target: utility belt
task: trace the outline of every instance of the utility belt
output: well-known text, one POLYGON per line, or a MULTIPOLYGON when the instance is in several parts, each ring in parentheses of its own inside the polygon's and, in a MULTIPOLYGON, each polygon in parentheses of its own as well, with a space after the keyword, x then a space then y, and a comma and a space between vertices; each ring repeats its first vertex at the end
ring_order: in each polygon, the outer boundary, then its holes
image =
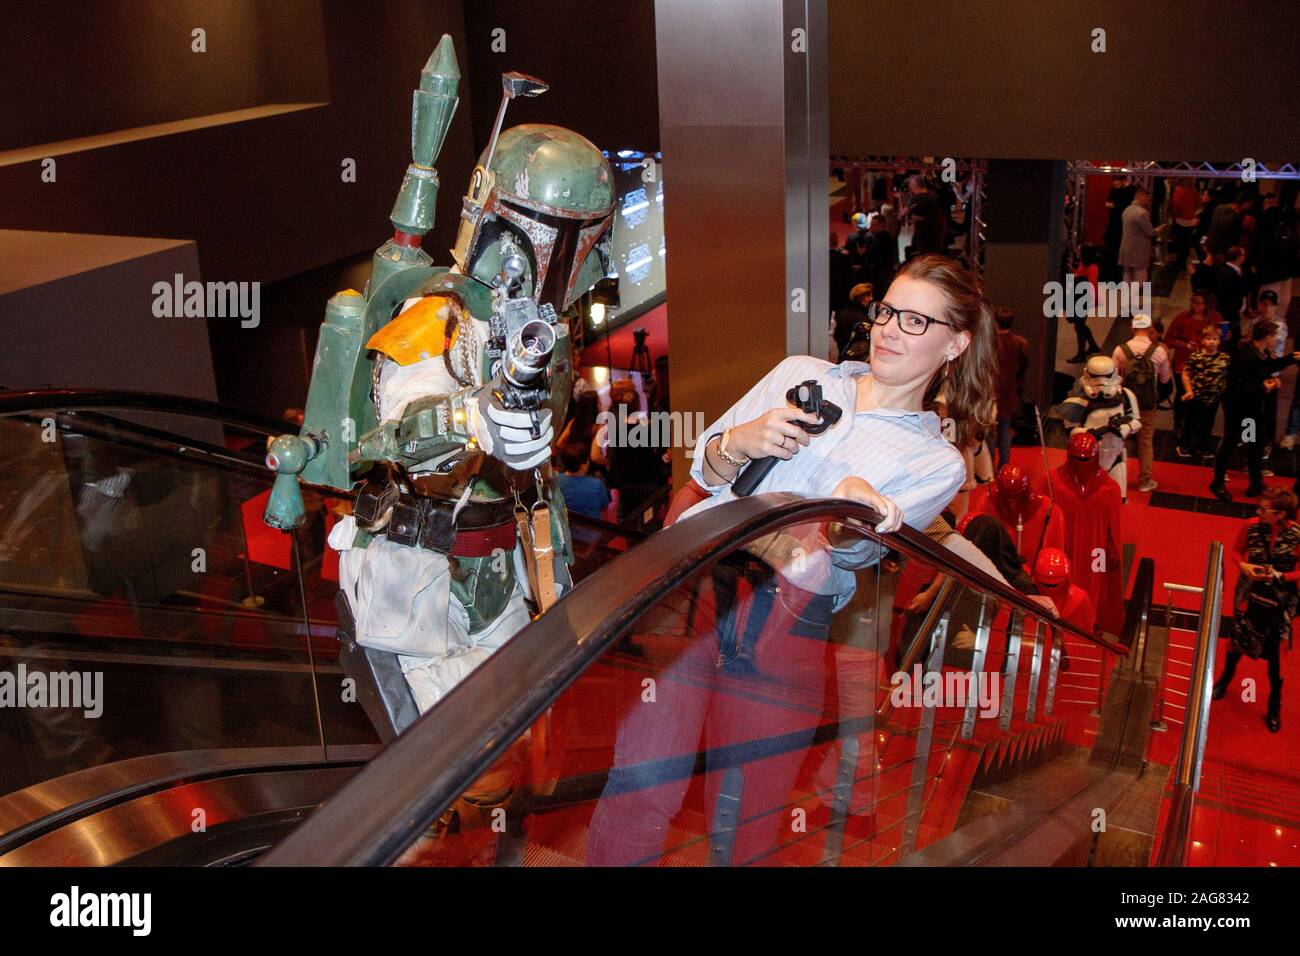
MULTIPOLYGON (((356 495, 353 512, 360 528, 373 534, 384 533, 389 541, 405 546, 421 548, 460 557, 485 557, 500 549, 509 551, 514 549, 518 532, 513 498, 490 501, 467 501, 453 521, 456 501, 450 498, 429 496, 400 488, 395 481, 370 479, 363 483, 356 495)), ((531 487, 520 493, 521 500, 530 505, 537 501, 537 488, 531 487)))

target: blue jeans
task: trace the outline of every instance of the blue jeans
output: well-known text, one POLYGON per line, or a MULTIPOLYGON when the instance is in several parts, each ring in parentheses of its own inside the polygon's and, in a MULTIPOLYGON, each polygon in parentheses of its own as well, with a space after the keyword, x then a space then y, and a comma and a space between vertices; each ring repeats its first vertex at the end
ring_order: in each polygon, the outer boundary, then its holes
POLYGON ((1300 391, 1298 391, 1296 396, 1294 396, 1289 412, 1285 434, 1290 435, 1300 435, 1300 391))
POLYGON ((998 467, 999 469, 1010 462, 1014 430, 1010 418, 1003 420, 998 420, 997 427, 998 467))
POLYGON ((716 608, 713 622, 702 622, 685 635, 685 645, 654 674, 654 700, 646 700, 644 663, 618 669, 617 704, 622 716, 616 733, 613 766, 592 818, 587 847, 588 866, 657 865, 693 777, 701 736, 705 747, 704 820, 712 829, 725 772, 734 766, 743 773, 732 858, 734 864, 770 862, 782 828, 790 825, 787 803, 798 772, 822 721, 832 597, 802 591, 769 571, 765 578, 731 563, 720 563, 700 585, 699 606, 716 608), (744 581, 749 583, 750 594, 741 597, 744 581))

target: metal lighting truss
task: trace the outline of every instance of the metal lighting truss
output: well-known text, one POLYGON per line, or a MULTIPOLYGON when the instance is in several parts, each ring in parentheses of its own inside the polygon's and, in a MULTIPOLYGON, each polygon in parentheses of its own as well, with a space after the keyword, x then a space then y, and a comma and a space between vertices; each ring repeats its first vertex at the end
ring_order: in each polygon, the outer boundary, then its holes
POLYGON ((1229 164, 1205 162, 1181 161, 1176 162, 1154 161, 1127 161, 1121 164, 1106 164, 1085 160, 1070 161, 1068 167, 1070 174, 1116 174, 1125 173, 1139 177, 1147 176, 1171 178, 1220 179, 1242 179, 1248 171, 1254 179, 1300 180, 1300 169, 1291 163, 1273 165, 1257 162, 1248 167, 1239 162, 1229 164))
POLYGON ((1140 180, 1148 181, 1154 178, 1181 178, 1249 181, 1244 178, 1249 173, 1252 181, 1265 180, 1300 181, 1300 170, 1295 163, 1270 164, 1255 162, 1250 167, 1241 162, 1221 163, 1186 161, 1127 161, 1117 164, 1100 163, 1089 160, 1075 160, 1068 163, 1067 187, 1073 198, 1070 221, 1069 248, 1072 256, 1078 250, 1082 233, 1083 200, 1086 190, 1086 176, 1096 174, 1107 175, 1128 174, 1140 180))

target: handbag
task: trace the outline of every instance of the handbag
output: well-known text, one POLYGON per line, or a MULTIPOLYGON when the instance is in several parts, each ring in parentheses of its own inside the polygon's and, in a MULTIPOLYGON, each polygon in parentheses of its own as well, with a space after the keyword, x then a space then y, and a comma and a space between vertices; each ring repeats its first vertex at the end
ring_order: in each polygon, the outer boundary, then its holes
POLYGON ((1243 653, 1252 659, 1257 659, 1264 653, 1269 641, 1278 639, 1288 625, 1287 605, 1272 581, 1257 581, 1250 584, 1244 598, 1234 617, 1233 644, 1243 653))

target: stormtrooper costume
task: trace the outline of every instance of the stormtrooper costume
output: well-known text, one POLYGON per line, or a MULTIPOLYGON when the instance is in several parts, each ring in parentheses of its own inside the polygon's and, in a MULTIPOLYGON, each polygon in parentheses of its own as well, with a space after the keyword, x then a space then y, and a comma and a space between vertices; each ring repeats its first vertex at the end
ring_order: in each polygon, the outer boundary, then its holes
POLYGON ((1100 467, 1119 484, 1123 500, 1127 502, 1127 453, 1125 440, 1141 428, 1141 416, 1135 394, 1122 385, 1122 377, 1112 357, 1097 354, 1088 360, 1071 395, 1057 408, 1073 436, 1084 431, 1092 434, 1098 439, 1100 467))

